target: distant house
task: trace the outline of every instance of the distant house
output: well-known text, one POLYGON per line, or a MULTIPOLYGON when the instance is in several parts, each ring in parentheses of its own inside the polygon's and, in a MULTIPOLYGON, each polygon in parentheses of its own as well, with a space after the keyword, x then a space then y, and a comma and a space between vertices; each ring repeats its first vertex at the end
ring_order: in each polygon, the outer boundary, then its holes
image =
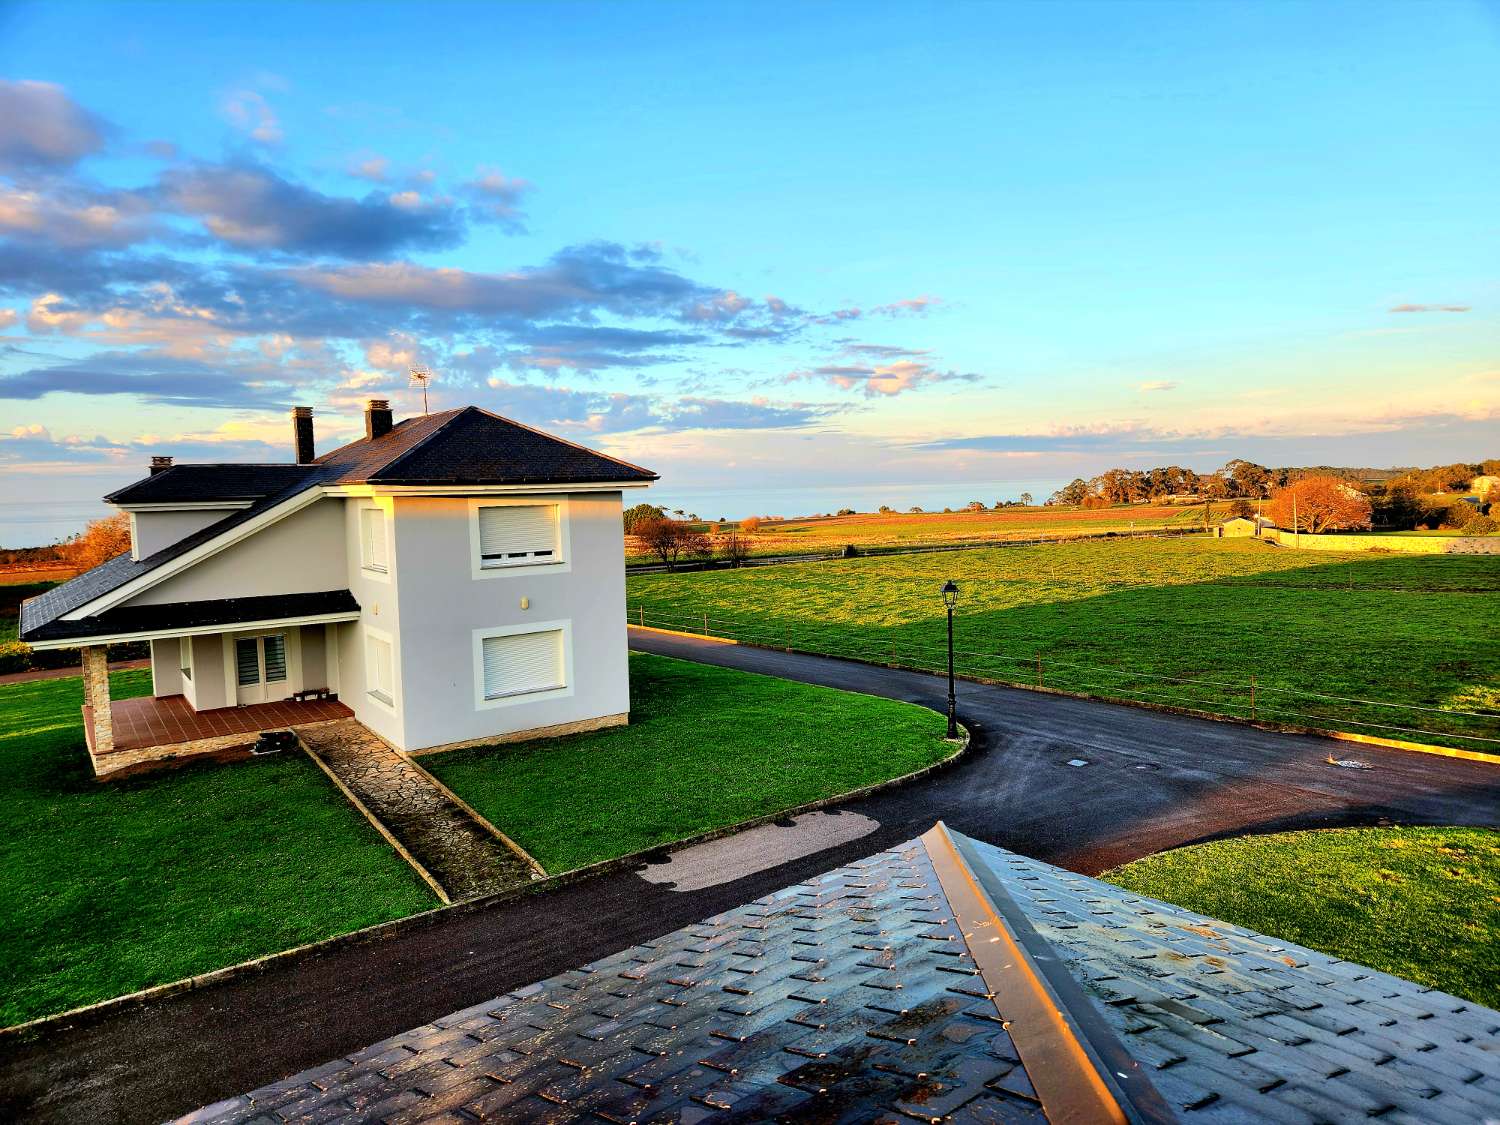
POLYGON ((1265 530, 1274 527, 1274 522, 1265 516, 1248 517, 1236 516, 1222 522, 1214 528, 1215 537, 1254 537, 1262 535, 1265 530))
POLYGON ((131 516, 132 550, 22 604, 20 637, 38 649, 82 648, 87 739, 97 772, 252 742, 261 730, 352 716, 399 750, 410 751, 625 723, 629 711, 621 490, 647 486, 656 474, 471 406, 395 423, 385 400, 371 400, 365 412, 366 437, 315 458, 311 408, 293 410, 293 464, 172 464, 169 457, 153 458, 150 475, 105 498, 131 516), (104 645, 145 640, 151 650, 152 698, 111 703, 104 645))
POLYGON ((1469 491, 1482 500, 1488 500, 1492 492, 1500 493, 1500 476, 1492 475, 1481 475, 1472 479, 1469 491))

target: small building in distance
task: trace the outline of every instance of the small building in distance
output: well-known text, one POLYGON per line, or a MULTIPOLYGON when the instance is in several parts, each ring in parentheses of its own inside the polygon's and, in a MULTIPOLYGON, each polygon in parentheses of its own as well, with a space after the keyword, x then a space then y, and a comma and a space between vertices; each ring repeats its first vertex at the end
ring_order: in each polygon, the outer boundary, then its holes
POLYGON ((1222 522, 1215 527, 1213 533, 1217 537, 1260 537, 1266 529, 1274 528, 1274 522, 1265 516, 1246 517, 1236 516, 1222 522))
POLYGON ((1500 476, 1492 475, 1481 475, 1472 479, 1470 486, 1470 492, 1482 501, 1488 501, 1491 497, 1491 493, 1500 494, 1500 476))

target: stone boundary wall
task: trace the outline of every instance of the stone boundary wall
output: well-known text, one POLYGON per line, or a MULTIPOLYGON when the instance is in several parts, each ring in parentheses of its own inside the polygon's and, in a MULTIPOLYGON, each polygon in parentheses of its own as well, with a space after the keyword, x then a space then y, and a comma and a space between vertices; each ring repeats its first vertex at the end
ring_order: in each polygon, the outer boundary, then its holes
POLYGON ((1304 533, 1297 535, 1290 531, 1273 529, 1262 533, 1260 537, 1287 547, 1308 550, 1355 552, 1360 551, 1385 551, 1408 554, 1461 554, 1500 555, 1500 536, 1408 536, 1373 534, 1329 535, 1304 533))

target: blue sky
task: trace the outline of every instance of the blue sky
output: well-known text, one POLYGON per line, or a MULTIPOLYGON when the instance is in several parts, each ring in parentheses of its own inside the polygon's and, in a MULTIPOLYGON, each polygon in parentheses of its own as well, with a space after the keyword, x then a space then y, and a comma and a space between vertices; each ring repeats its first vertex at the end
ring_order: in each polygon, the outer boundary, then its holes
POLYGON ((410 412, 407 366, 431 367, 435 407, 474 402, 658 468, 669 488, 1064 478, 1119 464, 1214 467, 1237 455, 1274 463, 1414 464, 1495 456, 1500 429, 1500 8, 1488 3, 1251 4, 1091 4, 0 5, 0 468, 28 497, 76 503, 134 476, 151 452, 191 459, 283 459, 290 404, 315 405, 322 449, 355 433, 361 399, 384 393, 410 412))

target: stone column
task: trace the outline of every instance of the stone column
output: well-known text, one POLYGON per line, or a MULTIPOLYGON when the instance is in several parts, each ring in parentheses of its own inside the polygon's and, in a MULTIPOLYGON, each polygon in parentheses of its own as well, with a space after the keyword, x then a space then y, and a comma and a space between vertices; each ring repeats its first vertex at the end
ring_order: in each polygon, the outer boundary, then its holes
POLYGON ((81 651, 85 704, 91 708, 93 725, 93 748, 96 755, 109 752, 114 748, 106 646, 101 645, 83 646, 81 651))

